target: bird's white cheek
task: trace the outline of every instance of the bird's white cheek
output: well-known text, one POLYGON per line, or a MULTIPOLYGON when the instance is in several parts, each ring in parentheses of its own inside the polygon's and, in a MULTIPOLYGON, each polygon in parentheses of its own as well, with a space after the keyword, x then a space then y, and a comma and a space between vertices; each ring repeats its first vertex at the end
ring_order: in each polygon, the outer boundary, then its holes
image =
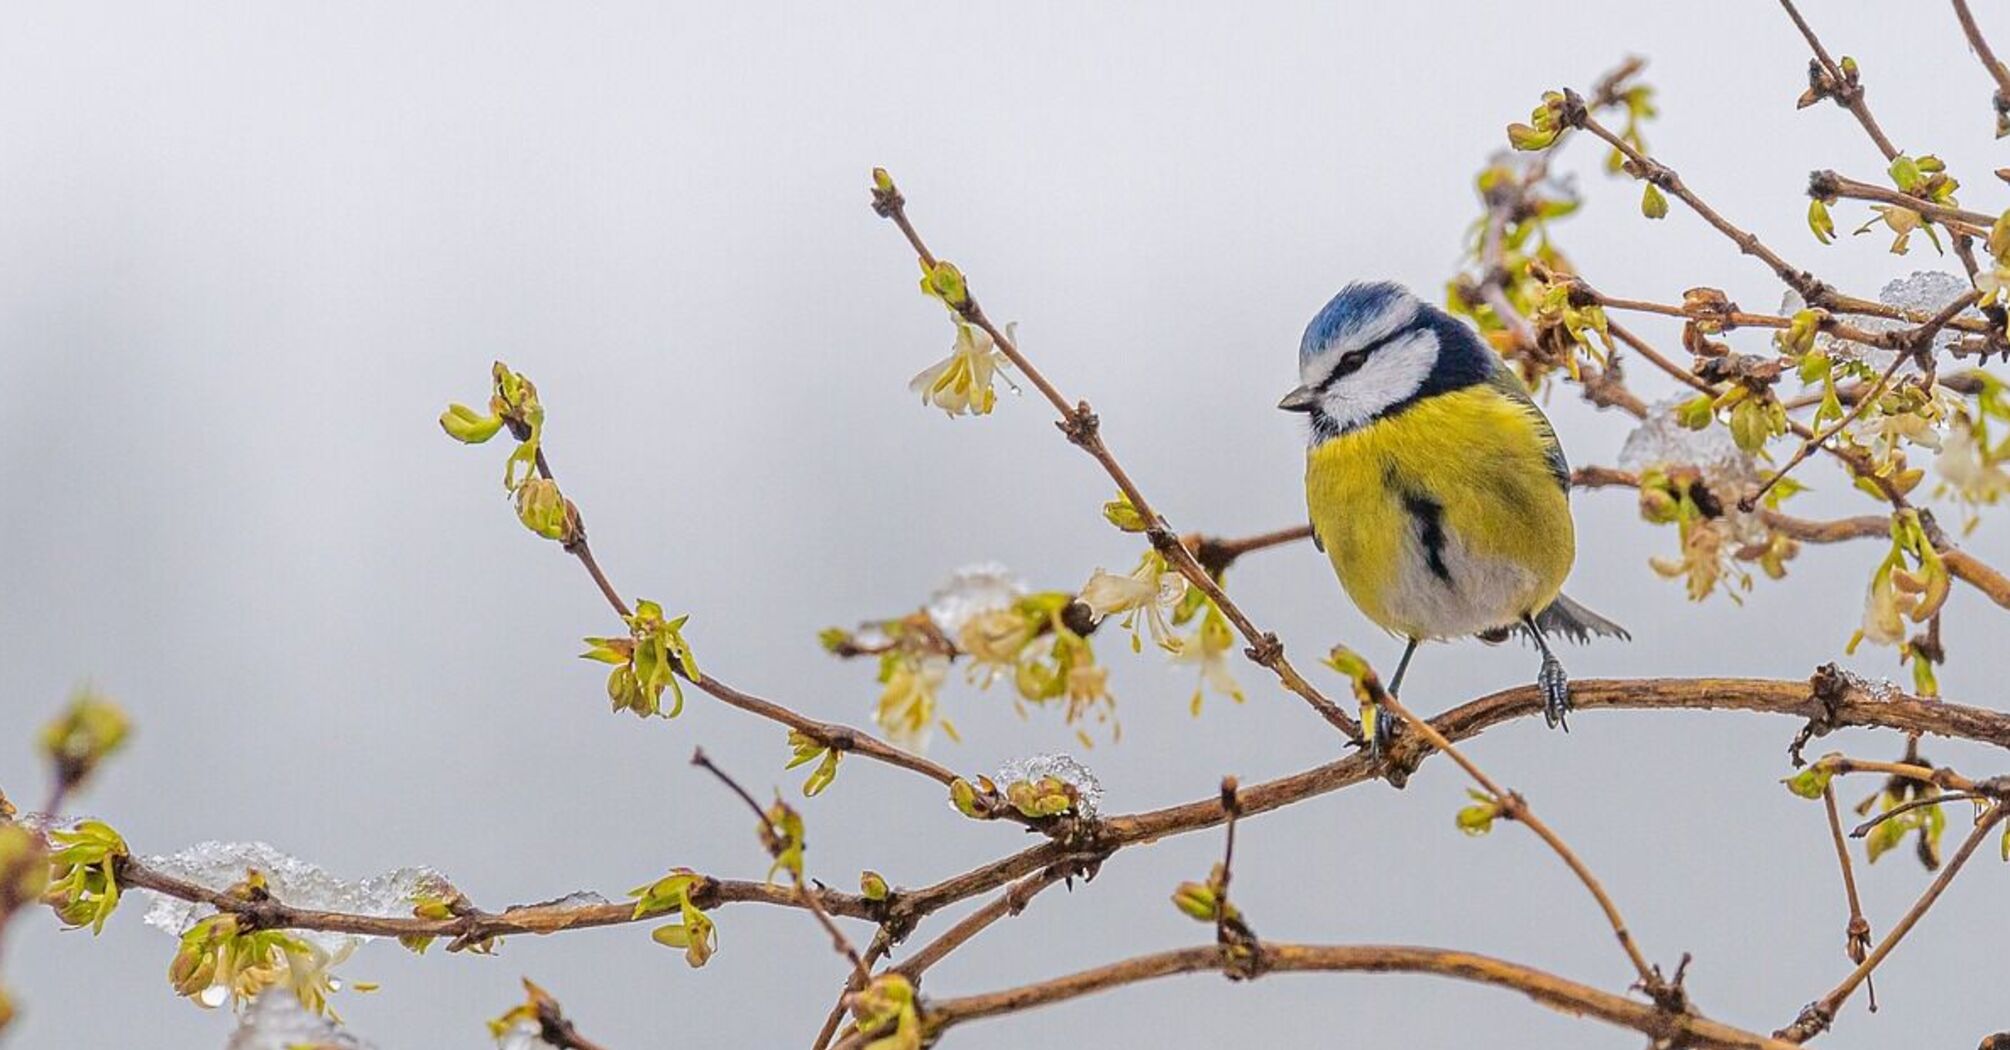
POLYGON ((1435 358, 1435 347, 1426 341, 1432 337, 1425 335, 1416 340, 1386 348, 1372 355, 1359 371, 1336 382, 1328 391, 1322 402, 1323 411, 1343 430, 1362 425, 1416 394, 1428 378, 1435 358))

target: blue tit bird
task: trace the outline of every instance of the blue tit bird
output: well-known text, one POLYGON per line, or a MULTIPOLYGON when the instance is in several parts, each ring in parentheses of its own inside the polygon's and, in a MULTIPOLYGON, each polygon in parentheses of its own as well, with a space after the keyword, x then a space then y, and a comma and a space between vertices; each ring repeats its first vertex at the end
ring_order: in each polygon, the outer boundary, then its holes
POLYGON ((1307 414, 1310 425, 1305 486, 1315 543, 1326 553, 1346 593, 1372 622, 1408 640, 1388 689, 1395 696, 1421 642, 1474 635, 1493 643, 1519 632, 1534 642, 1543 657, 1537 678, 1550 727, 1563 726, 1571 705, 1567 675, 1548 644, 1557 634, 1582 643, 1594 635, 1629 638, 1625 630, 1560 593, 1576 554, 1568 497, 1570 471, 1554 430, 1520 381, 1470 327, 1391 282, 1350 284, 1321 309, 1306 329, 1300 349, 1300 385, 1280 400, 1279 409, 1307 414))

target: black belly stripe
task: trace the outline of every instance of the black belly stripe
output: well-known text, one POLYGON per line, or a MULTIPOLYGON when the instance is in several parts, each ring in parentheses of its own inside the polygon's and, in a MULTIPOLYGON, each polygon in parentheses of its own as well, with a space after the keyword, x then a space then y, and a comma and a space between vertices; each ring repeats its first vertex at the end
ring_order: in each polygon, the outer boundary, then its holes
POLYGON ((1417 522, 1426 557, 1427 566, 1434 575, 1449 586, 1456 587, 1444 557, 1447 539, 1443 525, 1443 506, 1429 497, 1406 491, 1401 497, 1403 507, 1417 522))

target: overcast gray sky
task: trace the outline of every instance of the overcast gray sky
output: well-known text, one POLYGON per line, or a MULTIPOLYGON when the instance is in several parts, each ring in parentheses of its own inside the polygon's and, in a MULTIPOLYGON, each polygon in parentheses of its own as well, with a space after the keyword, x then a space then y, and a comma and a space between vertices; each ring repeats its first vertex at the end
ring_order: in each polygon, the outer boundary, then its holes
MULTIPOLYGON (((767 867, 742 811, 684 762, 697 743, 758 790, 795 784, 780 731, 700 697, 673 723, 611 716, 577 638, 616 626, 575 564, 518 526, 497 484, 502 449, 458 447, 433 422, 447 400, 479 401, 497 356, 535 378, 550 412, 546 444, 619 587, 684 611, 704 668, 826 719, 868 718, 872 669, 822 655, 818 628, 913 607, 956 565, 997 558, 1048 588, 1134 561, 1136 544, 1100 521, 1108 481, 1055 434, 1038 399, 1006 397, 992 418, 951 421, 916 404, 904 383, 951 342, 896 233, 865 206, 871 165, 896 173, 923 228, 1066 392, 1094 400, 1116 452, 1178 526, 1238 534, 1302 521, 1300 421, 1276 412, 1307 317, 1346 280, 1388 276, 1434 295, 1456 264, 1476 170, 1544 91, 1644 53, 1664 112, 1649 141, 1697 190, 1802 264, 1861 292, 1917 267, 1954 268, 1922 244, 1901 261, 1872 236, 1820 248, 1805 230, 1803 180, 1813 166, 1878 178, 1883 162, 1840 110, 1793 111, 1807 55, 1770 4, 1326 4, 1273 5, 278 3, 13 5, 0 40, 0 472, 0 711, 0 785, 32 800, 42 789, 29 731, 86 677, 125 701, 140 726, 132 747, 82 802, 151 854, 210 838, 261 839, 348 876, 432 863, 487 907, 590 888, 614 895, 675 865, 754 878, 767 867)), ((1491 732, 1472 751, 1582 849, 1659 963, 1695 952, 1689 988, 1713 1016, 1770 1031, 1843 974, 1841 897, 1820 811, 1777 787, 1793 722, 1747 716, 1581 714, 1566 739, 1530 721, 1491 732)), ((1238 851, 1237 898, 1264 935, 1306 941, 1424 943, 1493 952, 1615 990, 1632 979, 1592 906, 1540 843, 1512 828, 1472 841, 1451 825, 1465 784, 1435 763, 1403 793, 1370 784, 1249 823, 1238 851)), ((635 927, 509 941, 497 959, 366 947, 344 969, 385 989, 340 1003, 354 1029, 385 1047, 474 1047, 529 973, 607 1046, 807 1044, 843 971, 801 913, 739 906, 718 912, 722 951, 699 972, 635 927)), ((957 1047, 1160 1044, 1632 1047, 1638 1039, 1494 991, 1425 978, 1176 979, 957 1031, 957 1047)), ((1880 547, 1812 549, 1744 604, 1692 604, 1644 563, 1674 546, 1619 493, 1580 494, 1576 597, 1634 628, 1636 641, 1566 653, 1575 675, 1802 675, 1841 653, 1880 547)), ((1299 702, 1240 667, 1251 700, 1187 715, 1190 674, 1108 644, 1127 735, 1089 755, 1115 812, 1204 797, 1224 772, 1258 780, 1331 758, 1336 744, 1299 702)), ((9 938, 3 970, 25 1009, 11 1047, 220 1046, 230 1022, 173 997, 164 974, 174 944, 127 907, 97 942, 37 917, 9 938)), ((1201 937, 1165 898, 1218 855, 1210 833, 1123 853, 1090 885, 1047 895, 930 974, 936 994, 983 991, 1201 937)), ((1832 47, 1861 58, 1875 108, 1901 147, 1946 156, 1975 207, 2001 206, 1986 82, 1944 7, 1809 2, 1832 47)), ((2007 1023, 1999 971, 2007 869, 1989 861, 1967 873, 1878 975, 1879 1015, 1854 1002, 1824 1046, 1967 1045, 2007 1023)), ((915 778, 853 760, 807 814, 810 874, 849 886, 862 866, 918 886, 1024 844, 1010 828, 959 821, 915 778)), ((1591 201, 1557 236, 1601 289, 1666 300, 1709 283, 1756 309, 1779 301, 1770 276, 1681 209, 1651 225, 1583 143, 1568 153, 1591 201)), ((1230 577, 1247 608, 1304 659, 1345 638, 1386 665, 1399 647, 1364 624, 1309 546, 1254 556, 1230 577)), ((966 734, 931 755, 973 773, 1072 740, 1051 712, 1021 723, 1002 694, 952 688, 946 707, 966 734)), ((1949 607, 1947 694, 2002 707, 2004 614, 1964 588, 1949 607)), ((1413 706, 1430 710, 1531 678, 1528 653, 1468 644, 1426 650, 1409 680, 1413 706)), ((1613 462, 1629 422, 1560 396, 1552 413, 1574 462, 1613 462)), ((1886 929, 1927 878, 1903 857, 1861 872, 1873 927, 1886 929)), ((1811 463, 1811 511, 1852 507, 1833 469, 1811 463)), ((2001 756, 1935 743, 1931 758, 1999 773, 2001 756)), ((1968 542, 1999 565, 2010 559, 2002 520, 1968 542)), ((1898 675, 1890 651, 1863 651, 1848 665, 1898 675)), ((1882 757, 1898 743, 1857 736, 1847 746, 1882 757)), ((2005 46, 2010 16, 1983 4, 2005 46)))

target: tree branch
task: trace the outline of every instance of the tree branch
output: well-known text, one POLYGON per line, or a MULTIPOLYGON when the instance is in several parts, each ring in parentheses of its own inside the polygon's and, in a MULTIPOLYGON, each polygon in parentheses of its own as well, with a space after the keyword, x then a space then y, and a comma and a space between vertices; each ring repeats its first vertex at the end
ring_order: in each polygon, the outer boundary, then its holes
POLYGON ((1776 1033, 1777 1037, 1799 1044, 1827 1029, 1842 1005, 1858 986, 1868 980, 1871 974, 1938 899, 1980 844, 2010 811, 1998 802, 1979 820, 1961 846, 1927 889, 1862 962, 1831 991, 1804 1009, 1794 1023, 1776 1033))
MULTIPOLYGON (((1287 689, 1303 698, 1321 717, 1353 741, 1361 740, 1360 728, 1354 719, 1301 675, 1284 656, 1282 644, 1275 635, 1256 626, 1178 538, 1164 517, 1158 514, 1110 450, 1101 434, 1100 420, 1085 400, 1071 404, 1019 349, 1013 340, 986 315, 973 293, 967 295, 954 307, 964 320, 984 331, 1003 354, 1049 401, 1061 417, 1057 425, 1070 441, 1095 459, 1149 526, 1147 535, 1168 564, 1210 599, 1248 643, 1247 658, 1269 669, 1287 689)), ((923 265, 932 271, 938 262, 907 217, 904 198, 895 189, 875 189, 874 211, 894 221, 923 265)))
POLYGON ((1967 41, 1978 57, 1987 73, 1994 79, 1997 89, 1993 97, 1993 105, 1999 117, 1999 130, 2006 114, 2010 114, 2010 72, 1997 57, 1981 32, 1966 0, 1952 0, 1952 5, 1967 41))
MULTIPOLYGON (((1546 1007, 1575 1016, 1588 1016, 1645 1034, 1664 1044, 1730 1050, 1791 1050, 1792 1045, 1689 1013, 1676 1013, 1561 978, 1529 967, 1478 954, 1427 947, 1371 945, 1312 945, 1264 942, 1263 949, 1267 971, 1401 973, 1431 974, 1522 992, 1546 1007)), ((940 1033, 959 1024, 1076 998, 1169 975, 1223 970, 1233 963, 1219 945, 1154 953, 1030 985, 979 995, 934 1000, 925 1005, 924 1022, 930 1033, 940 1033)))

